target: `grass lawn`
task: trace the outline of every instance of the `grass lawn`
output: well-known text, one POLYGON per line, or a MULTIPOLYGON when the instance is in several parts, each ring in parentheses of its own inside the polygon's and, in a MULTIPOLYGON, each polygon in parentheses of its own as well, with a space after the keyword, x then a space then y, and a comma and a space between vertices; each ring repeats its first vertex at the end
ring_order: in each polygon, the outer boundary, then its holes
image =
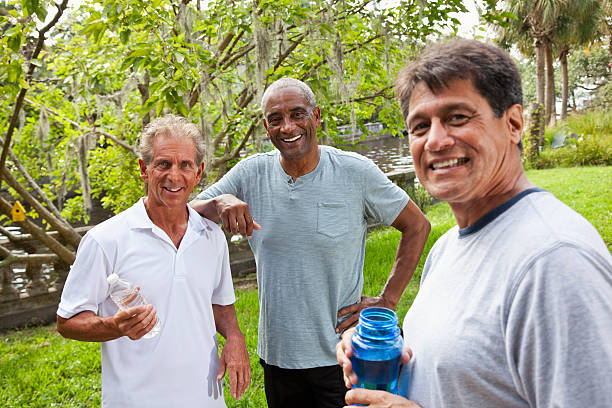
MULTIPOLYGON (((96 343, 85 343, 63 339, 55 331, 54 325, 7 332, 0 335, 0 407, 95 407, 100 405, 100 345, 96 343)), ((595 226, 603 237, 609 249, 612 245, 612 227, 611 223, 612 207, 612 167, 583 167, 528 171, 527 176, 535 184, 552 192, 560 199, 583 215, 595 226)), ((263 385, 263 373, 256 354, 257 338, 258 300, 256 290, 237 291, 236 307, 240 325, 246 337, 253 371, 251 386, 241 401, 233 401, 226 390, 227 407, 266 407, 263 385)), ((377 295, 383 286, 394 259, 400 233, 392 229, 378 229, 368 236, 364 271, 365 277, 364 295, 377 295)), ((456 223, 447 203, 440 203, 429 210, 427 215, 432 224, 432 230, 421 262, 397 309, 398 315, 402 319, 416 295, 423 262, 434 241, 456 223)))

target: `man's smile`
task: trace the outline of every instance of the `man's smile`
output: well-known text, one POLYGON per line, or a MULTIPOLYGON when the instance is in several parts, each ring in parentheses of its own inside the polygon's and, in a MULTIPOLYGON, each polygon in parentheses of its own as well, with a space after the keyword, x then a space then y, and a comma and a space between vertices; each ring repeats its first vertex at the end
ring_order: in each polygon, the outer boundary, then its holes
POLYGON ((450 159, 436 162, 431 164, 430 168, 434 170, 442 169, 459 166, 464 164, 468 162, 470 160, 467 158, 453 158, 455 159, 450 159))
POLYGON ((303 135, 304 134, 300 134, 296 136, 295 137, 286 139, 282 139, 283 142, 288 143, 292 143, 300 139, 303 135))

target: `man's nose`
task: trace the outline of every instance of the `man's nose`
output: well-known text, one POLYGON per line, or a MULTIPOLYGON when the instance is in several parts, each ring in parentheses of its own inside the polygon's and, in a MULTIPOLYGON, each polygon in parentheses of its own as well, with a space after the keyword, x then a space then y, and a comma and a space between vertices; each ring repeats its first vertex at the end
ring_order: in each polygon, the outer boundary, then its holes
POLYGON ((168 177, 172 179, 176 178, 179 174, 180 173, 178 164, 172 164, 168 170, 168 177))
POLYGON ((426 150, 433 151, 442 151, 451 147, 454 143, 454 139, 449 133, 445 125, 438 120, 435 120, 431 122, 430 128, 427 135, 427 141, 425 147, 426 150))
POLYGON ((283 133, 290 133, 295 128, 295 124, 293 120, 292 120, 290 116, 284 116, 282 119, 280 127, 280 131, 283 133))

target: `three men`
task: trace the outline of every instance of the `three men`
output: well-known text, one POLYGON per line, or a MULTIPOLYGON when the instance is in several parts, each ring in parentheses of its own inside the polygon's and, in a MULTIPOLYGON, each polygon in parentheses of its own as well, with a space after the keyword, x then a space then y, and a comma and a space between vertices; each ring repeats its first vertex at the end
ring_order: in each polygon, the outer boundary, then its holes
POLYGON ((141 158, 139 162, 141 177, 147 185, 148 194, 127 210, 96 226, 83 237, 62 294, 57 320, 58 331, 65 337, 78 340, 102 342, 102 407, 225 407, 221 380, 226 371, 230 379, 230 389, 233 397, 240 398, 250 382, 250 365, 243 335, 239 329, 233 304, 235 300, 230 272, 227 244, 224 235, 216 224, 201 217, 186 204, 190 194, 202 175, 204 147, 199 129, 186 119, 170 115, 153 120, 144 130, 140 145, 141 158), (113 273, 140 286, 144 296, 153 306, 138 306, 121 312, 110 298, 107 276, 113 273), (150 339, 141 339, 154 326, 156 314, 162 322, 161 333, 150 339), (226 343, 219 359, 216 332, 224 336, 226 343))
POLYGON ((355 324, 362 308, 376 305, 395 308, 417 264, 431 227, 418 208, 401 189, 390 182, 373 162, 361 156, 318 144, 317 135, 321 114, 312 91, 306 84, 295 79, 283 78, 270 85, 263 95, 262 108, 267 135, 277 150, 244 158, 218 182, 199 195, 192 205, 198 212, 212 220, 222 220, 226 230, 247 235, 256 259, 260 306, 258 351, 264 371, 266 395, 269 407, 343 407, 346 389, 342 380, 342 372, 335 359, 334 349, 343 330, 355 324), (383 291, 378 297, 361 297, 367 220, 369 217, 402 231, 395 262, 383 291))
MULTIPOLYGON (((398 76, 396 89, 410 137, 410 147, 419 181, 434 196, 449 203, 458 224, 437 241, 429 254, 422 276, 420 290, 405 318, 403 326, 404 341, 413 351, 412 360, 402 368, 400 394, 408 399, 380 391, 356 389, 347 393, 347 403, 373 406, 423 407, 607 407, 612 399, 609 383, 612 366, 612 313, 612 258, 599 234, 585 219, 544 190, 534 187, 526 177, 521 164, 520 142, 523 125, 521 79, 518 69, 506 52, 492 45, 470 40, 455 40, 429 49, 398 76)), ((343 365, 348 386, 356 381, 350 362, 350 332, 337 347, 338 361, 343 365)))

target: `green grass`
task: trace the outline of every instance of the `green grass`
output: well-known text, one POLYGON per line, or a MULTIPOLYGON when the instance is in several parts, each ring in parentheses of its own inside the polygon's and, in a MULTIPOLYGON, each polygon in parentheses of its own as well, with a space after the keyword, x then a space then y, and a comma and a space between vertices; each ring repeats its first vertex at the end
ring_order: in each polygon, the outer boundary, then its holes
MULTIPOLYGON (((62 339, 55 331, 54 325, 7 332, 0 337, 0 407, 96 407, 100 405, 100 345, 96 343, 86 343, 62 339)), ((600 231, 609 249, 612 245, 612 196, 609 189, 612 184, 612 167, 582 167, 528 171, 527 176, 533 183, 550 191, 589 220, 600 231)), ((226 388, 226 399, 229 407, 266 407, 263 386, 263 373, 256 353, 258 314, 258 299, 256 290, 237 292, 236 308, 240 326, 246 336, 253 374, 251 385, 240 402, 231 399, 226 388)), ((372 296, 379 294, 391 268, 400 234, 395 229, 377 229, 368 236, 364 272, 365 277, 364 294, 372 296)), ((434 241, 456 223, 447 203, 439 203, 426 212, 432 224, 432 231, 419 265, 397 309, 398 317, 402 320, 417 292, 424 259, 434 241)))
POLYGON ((562 201, 582 215, 596 228, 604 240, 609 250, 612 248, 612 167, 584 167, 562 168, 539 170, 527 170, 527 176, 530 181, 539 187, 545 188, 562 201))

